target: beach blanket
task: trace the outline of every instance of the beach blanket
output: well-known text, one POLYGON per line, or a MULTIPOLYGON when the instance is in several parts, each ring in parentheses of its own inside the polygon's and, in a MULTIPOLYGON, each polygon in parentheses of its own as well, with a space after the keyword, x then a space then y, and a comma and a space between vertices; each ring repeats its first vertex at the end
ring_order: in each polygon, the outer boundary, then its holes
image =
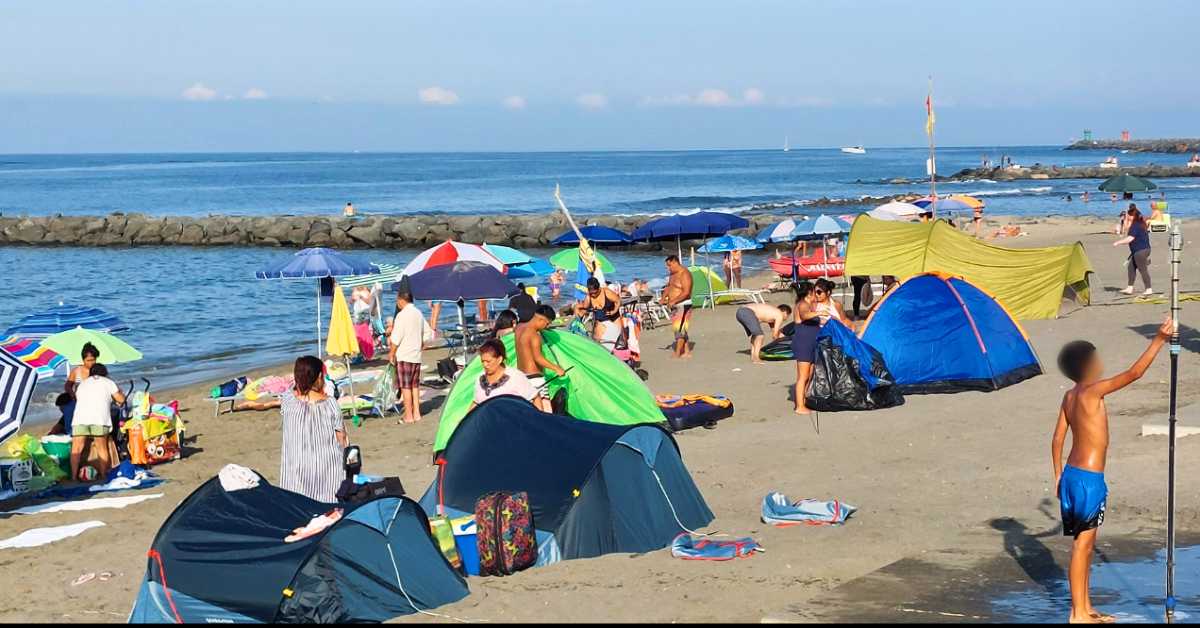
POLYGON ((856 507, 843 503, 838 500, 824 501, 813 499, 803 499, 792 502, 782 493, 772 492, 765 496, 762 503, 761 520, 765 523, 779 527, 802 525, 821 526, 842 524, 856 511, 856 507))
POLYGON ((120 466, 110 471, 108 477, 109 481, 103 484, 93 485, 54 486, 35 495, 35 499, 56 497, 61 498, 72 498, 93 493, 152 488, 166 481, 147 469, 133 465, 127 460, 122 462, 120 466))
POLYGON ((81 523, 52 527, 31 529, 11 538, 0 540, 0 549, 36 547, 79 535, 89 529, 105 526, 102 521, 87 521, 81 523))
POLYGON ((685 533, 681 533, 672 541, 671 550, 672 557, 689 560, 725 561, 749 556, 755 553, 764 551, 758 543, 749 537, 719 541, 695 536, 685 533))
POLYGON ((155 494, 118 497, 105 497, 76 501, 60 501, 24 507, 2 513, 0 515, 28 515, 48 513, 86 511, 110 508, 122 509, 127 506, 162 497, 162 493, 155 494))

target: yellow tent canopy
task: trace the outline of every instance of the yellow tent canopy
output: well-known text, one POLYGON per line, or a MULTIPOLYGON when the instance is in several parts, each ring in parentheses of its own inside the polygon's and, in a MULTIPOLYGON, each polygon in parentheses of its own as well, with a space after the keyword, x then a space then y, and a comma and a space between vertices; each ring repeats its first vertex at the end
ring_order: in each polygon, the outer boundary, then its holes
POLYGON ((1057 317, 1065 289, 1073 290, 1078 301, 1087 304, 1090 299, 1088 280, 1092 267, 1081 243, 1042 248, 1008 248, 987 243, 959 231, 944 221, 913 223, 885 221, 861 214, 855 221, 848 240, 845 275, 893 275, 900 279, 926 272, 939 272, 961 276, 992 294, 1018 319, 1045 319, 1057 317))

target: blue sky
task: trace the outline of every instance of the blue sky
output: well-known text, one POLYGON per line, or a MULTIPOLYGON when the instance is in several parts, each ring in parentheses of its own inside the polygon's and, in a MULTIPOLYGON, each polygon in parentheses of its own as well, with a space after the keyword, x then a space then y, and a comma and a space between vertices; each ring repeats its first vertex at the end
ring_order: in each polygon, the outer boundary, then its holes
POLYGON ((5 3, 0 16, 0 152, 194 151, 199 150, 515 150, 750 148, 778 146, 787 134, 793 146, 921 145, 926 76, 934 75, 939 141, 945 145, 1061 143, 1090 127, 1100 136, 1114 136, 1124 127, 1143 137, 1200 135, 1194 121, 1200 92, 1189 51, 1200 2, 967 2, 657 1, 484 1, 232 2, 105 1, 5 3))

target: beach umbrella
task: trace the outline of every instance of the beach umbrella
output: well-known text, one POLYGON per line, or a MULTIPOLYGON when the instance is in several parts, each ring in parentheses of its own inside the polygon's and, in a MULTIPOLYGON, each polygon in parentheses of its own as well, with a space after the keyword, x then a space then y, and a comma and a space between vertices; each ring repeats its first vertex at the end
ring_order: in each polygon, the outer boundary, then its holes
POLYGON ((921 214, 924 210, 920 207, 911 203, 897 201, 893 201, 879 206, 866 213, 876 219, 897 221, 910 220, 915 218, 921 214))
POLYGON ((798 219, 787 219, 770 225, 759 231, 754 238, 759 242, 764 243, 775 243, 792 241, 791 235, 799 221, 804 221, 804 216, 798 219))
POLYGON ((422 271, 438 266, 460 262, 480 262, 488 265, 503 273, 505 269, 505 264, 482 246, 473 244, 464 243, 448 240, 443 243, 430 248, 417 255, 404 269, 404 275, 411 276, 422 271))
POLYGON ((21 361, 37 370, 39 379, 47 379, 66 369, 61 369, 68 364, 65 357, 47 348, 35 339, 15 336, 0 338, 0 349, 4 349, 21 361))
MULTIPOLYGON (((557 253, 549 258, 549 263, 554 267, 568 271, 577 268, 579 261, 579 253, 578 249, 567 249, 557 253)), ((602 272, 607 273, 615 272, 615 268, 607 258, 597 251, 594 254, 602 272)))
POLYGON ((35 338, 43 338, 59 332, 81 327, 112 333, 126 332, 130 328, 115 315, 98 308, 66 304, 60 302, 57 306, 25 316, 4 331, 3 336, 13 336, 35 338))
POLYGON ((1156 189, 1158 186, 1152 181, 1128 174, 1120 174, 1112 177, 1106 180, 1099 186, 1099 190, 1112 193, 1122 193, 1145 192, 1156 189))
POLYGON ((722 212, 708 212, 703 211, 690 214, 668 216, 645 223, 631 234, 631 238, 636 241, 658 241, 675 239, 677 243, 677 253, 682 258, 681 240, 703 238, 723 235, 729 231, 748 227, 750 222, 738 216, 722 212))
POLYGON ((414 298, 421 300, 454 301, 458 307, 460 328, 464 335, 463 350, 466 357, 465 302, 469 300, 480 299, 497 299, 509 297, 518 293, 518 288, 498 270, 490 265, 481 262, 462 261, 435 266, 404 278, 414 298))
POLYGON ((742 236, 731 235, 727 235, 711 240, 699 249, 702 253, 719 252, 727 252, 745 250, 753 250, 763 247, 760 243, 756 241, 742 236))
POLYGON ((0 347, 0 444, 15 435, 20 429, 33 394, 38 379, 37 370, 0 347))
POLYGON ((360 420, 357 414, 356 398, 353 388, 353 381, 350 364, 350 358, 359 354, 358 340, 354 330, 350 312, 341 286, 335 284, 333 296, 331 318, 329 324, 325 347, 326 355, 342 358, 346 366, 350 392, 352 420, 357 425, 360 420))
POLYGON ((42 341, 43 346, 73 361, 80 355, 85 344, 89 343, 96 347, 100 354, 98 361, 106 365, 137 361, 143 358, 142 353, 116 336, 104 332, 78 327, 77 328, 55 334, 42 341))
POLYGON ((947 198, 964 203, 972 209, 981 209, 986 206, 986 202, 973 196, 961 194, 953 194, 946 197, 947 198))
POLYGON ((403 274, 404 267, 396 264, 392 264, 372 262, 370 263, 379 269, 379 274, 374 274, 340 277, 337 283, 344 288, 352 288, 360 286, 370 286, 377 283, 387 285, 399 281, 403 274))
MULTIPOLYGON (((321 279, 365 275, 380 275, 380 268, 355 256, 341 253, 333 249, 317 247, 302 250, 292 255, 278 260, 255 273, 257 279, 321 279)), ((316 318, 318 358, 321 353, 321 339, 322 339, 320 302, 321 294, 321 283, 317 282, 317 307, 316 318)))
MULTIPOLYGON (((633 241, 629 234, 614 228, 601 225, 588 225, 580 228, 580 233, 592 244, 627 244, 633 241)), ((574 230, 568 230, 552 240, 551 244, 558 246, 573 246, 579 244, 579 238, 574 230)))
POLYGON ((535 258, 517 249, 505 246, 485 243, 481 246, 489 253, 490 253, 504 264, 510 266, 531 263, 535 258))
POLYGON ((935 213, 949 211, 973 211, 974 207, 970 204, 964 201, 950 196, 945 197, 940 197, 935 201, 928 197, 914 201, 913 204, 921 208, 926 213, 935 213))
POLYGON ((803 221, 797 224, 791 235, 792 239, 822 239, 827 236, 849 233, 851 229, 851 224, 843 219, 822 214, 814 218, 803 221))
POLYGON ((528 278, 552 274, 557 269, 553 265, 545 260, 538 258, 533 258, 532 262, 508 267, 507 277, 511 279, 517 279, 528 278))

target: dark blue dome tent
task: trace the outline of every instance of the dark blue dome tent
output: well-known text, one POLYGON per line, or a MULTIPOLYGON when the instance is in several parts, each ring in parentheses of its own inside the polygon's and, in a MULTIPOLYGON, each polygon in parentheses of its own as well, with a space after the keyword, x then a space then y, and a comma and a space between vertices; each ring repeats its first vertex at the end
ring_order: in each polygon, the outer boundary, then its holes
POLYGON ((427 512, 437 512, 439 494, 450 517, 473 514, 477 498, 495 491, 528 492, 538 546, 538 565, 617 552, 634 553, 666 548, 679 533, 708 525, 714 518, 681 459, 677 445, 669 433, 656 425, 609 425, 538 412, 527 400, 503 395, 484 402, 464 418, 439 456, 439 474, 420 501, 427 512))
POLYGON ((1042 368, 1024 330, 996 298, 961 277, 929 272, 911 277, 885 296, 868 319, 860 338, 881 353, 896 384, 903 394, 950 393, 968 390, 993 391, 1041 374, 1042 368))
POLYGON ((270 485, 260 477, 257 487, 226 491, 219 478, 213 478, 190 495, 163 524, 150 549, 146 575, 129 619, 131 623, 307 623, 379 622, 429 609, 462 599, 469 593, 464 580, 447 562, 430 535, 428 519, 418 503, 406 498, 385 497, 357 505, 341 504, 344 517, 318 534, 289 544, 283 540, 295 530, 334 507, 270 485))

